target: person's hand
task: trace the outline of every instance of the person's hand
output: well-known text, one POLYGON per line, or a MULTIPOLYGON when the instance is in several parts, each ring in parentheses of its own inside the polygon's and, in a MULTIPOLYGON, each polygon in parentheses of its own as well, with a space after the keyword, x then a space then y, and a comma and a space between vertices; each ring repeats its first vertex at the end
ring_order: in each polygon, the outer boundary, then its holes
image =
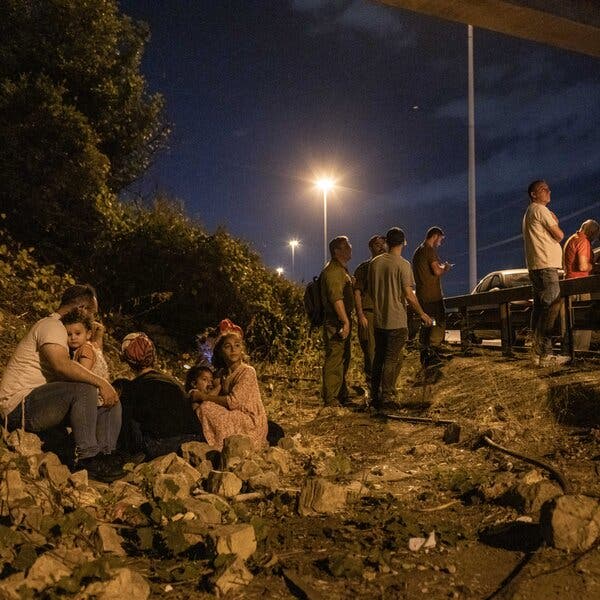
POLYGON ((368 328, 368 321, 363 312, 362 314, 358 316, 358 323, 361 328, 366 329, 368 328))
POLYGON ((452 270, 450 269, 454 266, 452 264, 447 261, 444 264, 444 270, 447 271, 452 270))
POLYGON ((214 396, 218 396, 220 394, 222 386, 220 380, 215 381, 217 382, 213 382, 213 384, 212 388, 208 391, 208 395, 214 396))
POLYGON ((104 406, 111 407, 115 405, 119 402, 119 397, 117 392, 113 386, 106 380, 99 388, 99 392, 104 406))
POLYGON ((344 323, 342 327, 339 331, 339 335, 341 339, 345 340, 348 336, 350 333, 350 325, 349 321, 348 321, 344 323))
POLYGON ((424 313, 421 315, 421 319, 423 323, 426 327, 429 327, 433 326, 433 322, 432 318, 428 315, 424 313))

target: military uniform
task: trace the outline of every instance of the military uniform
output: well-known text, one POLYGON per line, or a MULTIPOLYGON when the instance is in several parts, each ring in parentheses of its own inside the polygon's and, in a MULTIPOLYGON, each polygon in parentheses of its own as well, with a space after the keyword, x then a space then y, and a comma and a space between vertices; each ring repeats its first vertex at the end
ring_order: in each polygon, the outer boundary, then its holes
POLYGON ((325 351, 325 357, 322 374, 323 378, 322 393, 324 404, 330 406, 346 402, 348 398, 348 391, 346 383, 346 374, 350 363, 351 333, 343 340, 339 334, 342 324, 334 308, 334 303, 339 300, 343 301, 346 313, 350 321, 354 304, 353 297, 353 284, 347 269, 337 259, 333 258, 328 263, 321 273, 321 296, 324 308, 323 340, 325 351))

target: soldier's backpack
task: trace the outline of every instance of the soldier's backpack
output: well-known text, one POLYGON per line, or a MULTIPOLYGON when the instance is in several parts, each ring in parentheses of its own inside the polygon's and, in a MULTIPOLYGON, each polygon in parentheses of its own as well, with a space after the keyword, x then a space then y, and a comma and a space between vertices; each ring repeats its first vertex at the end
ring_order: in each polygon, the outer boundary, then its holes
POLYGON ((321 296, 321 292, 320 277, 315 277, 305 286, 304 299, 304 304, 305 312, 308 318, 311 328, 317 327, 323 325, 324 321, 324 309, 321 296))

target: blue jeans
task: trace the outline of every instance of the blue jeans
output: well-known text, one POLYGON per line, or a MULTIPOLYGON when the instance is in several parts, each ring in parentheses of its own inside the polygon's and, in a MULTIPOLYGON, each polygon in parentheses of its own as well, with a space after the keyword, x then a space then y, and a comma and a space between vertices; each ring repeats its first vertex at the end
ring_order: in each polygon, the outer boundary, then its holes
POLYGON ((375 351, 371 383, 372 404, 376 408, 381 407, 382 401, 396 401, 396 383, 403 361, 403 349, 408 336, 408 329, 406 328, 388 330, 375 328, 374 332, 375 338, 375 351))
MULTIPOLYGON (((100 453, 109 454, 115 450, 121 425, 121 406, 119 402, 113 407, 97 407, 98 389, 93 385, 75 382, 52 382, 34 389, 25 399, 25 430, 34 433, 42 432, 62 424, 68 416, 76 448, 76 456, 81 459, 90 458, 100 453)), ((8 416, 8 430, 21 428, 22 408, 19 404, 8 416)))
POLYGON ((557 317, 560 311, 560 291, 558 271, 555 267, 544 269, 530 270, 529 275, 532 283, 533 293, 533 309, 531 319, 531 328, 533 333, 532 346, 534 354, 544 356, 552 351, 552 345, 551 334, 557 317))

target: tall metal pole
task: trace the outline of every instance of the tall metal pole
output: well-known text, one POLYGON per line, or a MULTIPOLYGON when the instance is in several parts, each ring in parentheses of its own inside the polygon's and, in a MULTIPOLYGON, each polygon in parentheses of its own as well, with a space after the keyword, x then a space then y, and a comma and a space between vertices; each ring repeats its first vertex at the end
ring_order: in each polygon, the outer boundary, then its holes
POLYGON ((468 200, 469 244, 469 277, 470 291, 477 285, 477 247, 476 224, 475 149, 475 130, 474 107, 474 72, 473 49, 473 27, 468 24, 468 200))
POLYGON ((328 251, 327 228, 327 189, 325 188, 323 189, 324 211, 324 243, 323 247, 324 251, 324 265, 328 264, 327 263, 328 257, 328 251))

